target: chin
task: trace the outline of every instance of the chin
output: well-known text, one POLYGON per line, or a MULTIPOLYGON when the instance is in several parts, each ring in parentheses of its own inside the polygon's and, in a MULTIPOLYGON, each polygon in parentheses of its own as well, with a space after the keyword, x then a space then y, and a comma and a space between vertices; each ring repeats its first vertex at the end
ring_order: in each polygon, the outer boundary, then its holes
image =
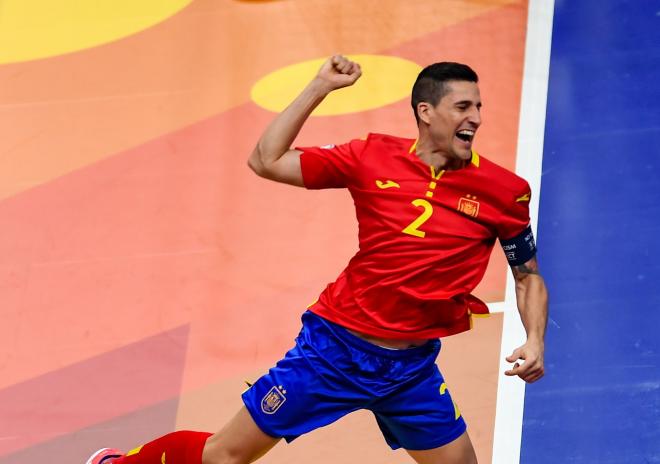
POLYGON ((472 156, 472 150, 470 149, 462 149, 454 151, 455 157, 463 161, 471 160, 472 156))

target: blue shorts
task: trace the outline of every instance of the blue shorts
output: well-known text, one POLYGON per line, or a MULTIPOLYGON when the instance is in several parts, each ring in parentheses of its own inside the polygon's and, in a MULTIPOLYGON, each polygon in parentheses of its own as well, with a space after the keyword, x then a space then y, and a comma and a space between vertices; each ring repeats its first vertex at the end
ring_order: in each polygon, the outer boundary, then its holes
POLYGON ((441 347, 440 340, 432 340, 422 346, 403 350, 393 350, 377 346, 353 335, 345 329, 308 311, 302 315, 303 326, 293 349, 242 395, 245 405, 255 422, 263 432, 273 437, 284 437, 288 443, 302 434, 331 423, 353 411, 364 408, 372 411, 387 443, 393 449, 426 450, 444 445, 461 436, 467 427, 455 406, 435 361, 441 347))

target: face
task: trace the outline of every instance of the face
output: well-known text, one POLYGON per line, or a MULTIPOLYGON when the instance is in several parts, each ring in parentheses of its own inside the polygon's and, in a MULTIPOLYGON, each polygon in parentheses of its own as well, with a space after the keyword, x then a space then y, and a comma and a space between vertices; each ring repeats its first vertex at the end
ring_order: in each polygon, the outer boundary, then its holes
POLYGON ((448 91, 434 107, 427 103, 422 103, 418 106, 420 119, 426 123, 427 133, 434 147, 434 151, 442 152, 452 158, 463 160, 469 160, 471 156, 472 143, 477 130, 481 123, 480 111, 481 107, 481 102, 479 89, 477 83, 466 81, 450 81, 445 84, 448 91))

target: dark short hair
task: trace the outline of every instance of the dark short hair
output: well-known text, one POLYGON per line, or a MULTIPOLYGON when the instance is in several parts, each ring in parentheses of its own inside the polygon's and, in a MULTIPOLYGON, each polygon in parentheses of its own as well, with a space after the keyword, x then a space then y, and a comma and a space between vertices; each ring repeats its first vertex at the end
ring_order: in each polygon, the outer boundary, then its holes
POLYGON ((436 106, 441 99, 448 91, 446 83, 450 81, 467 81, 477 83, 478 77, 474 70, 464 64, 452 62, 438 62, 430 65, 423 69, 419 74, 412 89, 411 102, 416 121, 419 122, 419 117, 417 113, 417 105, 421 102, 426 102, 436 106))

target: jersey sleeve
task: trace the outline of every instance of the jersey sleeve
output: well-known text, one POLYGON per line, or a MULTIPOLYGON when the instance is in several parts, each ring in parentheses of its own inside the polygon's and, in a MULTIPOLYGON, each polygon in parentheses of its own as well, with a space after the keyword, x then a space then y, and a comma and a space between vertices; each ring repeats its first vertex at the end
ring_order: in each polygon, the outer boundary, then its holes
POLYGON ((301 151, 300 160, 304 186, 309 189, 342 188, 348 185, 359 163, 359 159, 366 143, 366 140, 355 140, 341 145, 328 145, 317 147, 295 147, 301 151))
POLYGON ((530 223, 529 206, 531 198, 531 190, 527 182, 522 182, 520 186, 511 194, 507 200, 508 206, 503 212, 496 226, 499 240, 506 240, 516 236, 525 230, 530 223))
POLYGON ((531 191, 527 182, 523 182, 520 189, 515 189, 513 196, 508 198, 509 206, 502 215, 498 225, 498 237, 508 262, 511 267, 522 265, 533 258, 536 254, 536 246, 530 223, 529 210, 529 205, 531 198, 531 191))

